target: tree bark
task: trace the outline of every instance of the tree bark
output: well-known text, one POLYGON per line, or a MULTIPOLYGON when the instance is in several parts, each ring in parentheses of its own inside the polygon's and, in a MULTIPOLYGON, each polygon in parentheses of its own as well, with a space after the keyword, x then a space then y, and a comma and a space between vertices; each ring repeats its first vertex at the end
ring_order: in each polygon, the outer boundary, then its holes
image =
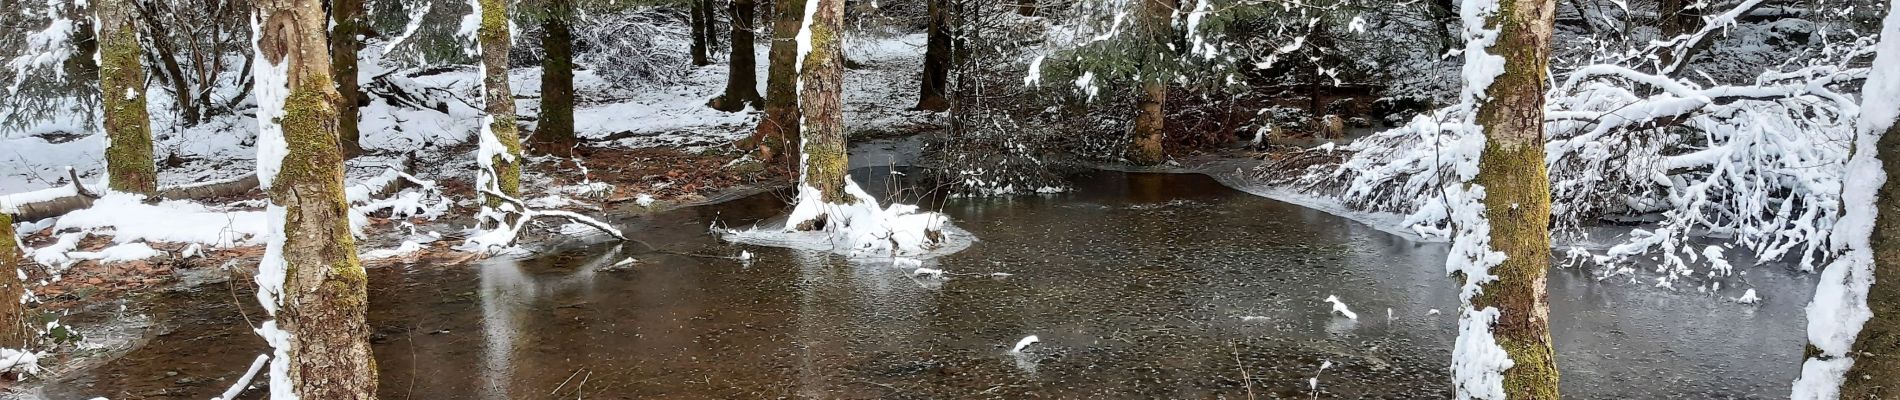
POLYGON ((703 32, 707 49, 707 54, 710 59, 716 53, 719 46, 718 25, 718 8, 715 0, 699 0, 704 14, 706 24, 706 28, 703 32))
POLYGON ((280 69, 287 72, 283 82, 258 80, 258 84, 284 84, 272 91, 286 92, 281 117, 259 122, 280 128, 287 148, 275 177, 269 177, 266 191, 274 208, 272 223, 280 223, 281 243, 272 243, 283 264, 283 287, 276 299, 278 327, 291 335, 287 344, 289 389, 302 399, 373 399, 377 376, 368 339, 366 274, 359 262, 349 224, 339 137, 339 97, 331 74, 322 0, 262 0, 257 3, 260 36, 256 44, 263 70, 280 69))
MULTIPOLYGON (((521 161, 522 157, 514 100, 510 86, 508 69, 511 38, 508 6, 511 0, 479 0, 482 6, 478 34, 485 75, 483 79, 485 101, 484 106, 489 118, 489 132, 505 149, 505 153, 493 156, 494 176, 498 191, 509 197, 520 198, 521 161)), ((502 199, 489 198, 486 203, 491 207, 501 207, 502 199)), ((515 222, 517 215, 511 213, 507 220, 511 224, 515 222)))
MULTIPOLYGON (((1873 230, 1869 238, 1873 254, 1872 279, 1865 302, 1872 315, 1862 326, 1852 346, 1852 365, 1846 372, 1839 399, 1879 399, 1900 398, 1900 158, 1900 121, 1863 121, 1867 134, 1873 134, 1884 122, 1886 129, 1876 141, 1872 159, 1878 161, 1887 178, 1879 187, 1874 200, 1875 216, 1873 230)), ((1882 96, 1874 88, 1893 83, 1900 71, 1890 67, 1900 54, 1877 54, 1871 69, 1876 76, 1869 76, 1863 98, 1882 96)), ((1900 11, 1889 10, 1879 34, 1882 48, 1900 39, 1900 11)))
POLYGON ((710 65, 710 61, 708 56, 709 50, 707 41, 709 28, 707 20, 708 15, 704 2, 697 0, 691 0, 690 8, 692 39, 690 51, 693 65, 698 66, 710 65))
POLYGON ((1855 340, 1853 347, 1854 361, 1845 375, 1839 399, 1883 399, 1900 397, 1900 217, 1900 186, 1900 161, 1894 161, 1889 155, 1900 154, 1900 124, 1892 124, 1877 141, 1877 154, 1888 158, 1882 161, 1882 168, 1888 179, 1879 187, 1874 206, 1877 210, 1874 230, 1870 238, 1874 257, 1873 282, 1867 296, 1867 305, 1873 316, 1864 323, 1855 340))
MULTIPOLYGON (((1700 29, 1700 16, 1694 12, 1687 9, 1688 0, 1659 0, 1658 21, 1661 40, 1672 40, 1678 36, 1688 34, 1700 29)), ((1702 43, 1683 49, 1679 61, 1673 49, 1665 49, 1658 54, 1659 62, 1665 73, 1671 76, 1680 71, 1679 64, 1685 64, 1693 58, 1697 50, 1709 42, 1704 40, 1702 43)))
POLYGON ((329 44, 335 81, 339 96, 338 109, 340 117, 339 133, 340 141, 345 157, 352 157, 361 153, 359 118, 359 108, 367 102, 367 97, 362 92, 358 79, 358 63, 357 56, 362 47, 362 37, 371 29, 366 17, 364 0, 331 0, 332 29, 329 44))
POLYGON ((952 47, 949 23, 949 7, 948 0, 926 0, 928 13, 927 43, 920 86, 920 100, 914 109, 929 111, 944 111, 949 109, 950 105, 947 95, 948 75, 950 69, 952 47))
POLYGON ((9 301, 0 301, 0 348, 33 349, 35 335, 26 323, 24 302, 12 299, 22 299, 26 288, 21 279, 21 271, 20 250, 16 247, 19 243, 14 233, 13 222, 9 214, 0 211, 0 299, 9 299, 9 301))
POLYGON ((1143 96, 1138 102, 1133 137, 1125 158, 1136 165, 1156 165, 1162 163, 1164 156, 1163 143, 1165 136, 1165 106, 1167 94, 1167 80, 1163 65, 1172 55, 1167 49, 1172 37, 1172 17, 1179 4, 1179 0, 1140 0, 1142 9, 1141 28, 1147 40, 1143 57, 1145 66, 1141 84, 1143 96))
POLYGON ((153 57, 161 67, 166 79, 162 80, 171 86, 178 113, 182 118, 183 126, 196 126, 200 121, 199 106, 194 102, 190 82, 184 74, 169 29, 160 18, 170 15, 155 9, 156 4, 147 2, 137 6, 155 53, 153 57))
POLYGON ((573 0, 547 0, 547 15, 543 23, 545 33, 543 47, 545 51, 539 115, 532 141, 537 153, 571 157, 577 142, 574 130, 574 110, 576 97, 574 90, 573 42, 571 27, 574 8, 573 0))
POLYGON ((775 161, 781 153, 794 163, 798 158, 798 150, 795 144, 799 141, 800 115, 797 82, 799 78, 797 68, 797 45, 796 37, 803 21, 804 1, 796 0, 773 0, 773 34, 768 64, 767 91, 765 95, 765 115, 753 136, 740 144, 742 148, 756 148, 760 159, 769 163, 775 161))
POLYGON ((1039 8, 1038 0, 1017 0, 1018 2, 1017 13, 1022 16, 1028 17, 1037 15, 1039 8))
POLYGON ((145 92, 145 73, 140 60, 141 50, 129 0, 101 0, 94 3, 98 32, 102 105, 104 109, 104 126, 110 143, 105 151, 110 190, 143 194, 150 194, 156 190, 157 174, 153 158, 153 145, 145 92))
MULTIPOLYGON (((819 191, 822 202, 833 204, 851 204, 856 200, 845 192, 844 185, 848 170, 848 165, 842 109, 842 74, 844 69, 841 43, 844 0, 818 0, 810 25, 810 50, 802 62, 800 99, 803 141, 801 146, 805 155, 803 170, 803 184, 819 191)), ((805 228, 814 229, 822 226, 810 226, 805 228)))
POLYGON ((753 26, 756 6, 754 0, 734 0, 730 2, 731 28, 731 54, 728 61, 728 79, 724 94, 712 100, 708 106, 718 110, 730 112, 742 111, 750 107, 755 109, 762 108, 764 101, 758 92, 757 85, 755 54, 756 50, 753 26))
POLYGON ((1471 300, 1474 308, 1496 307, 1500 313, 1493 328, 1494 338, 1516 364, 1503 373, 1505 394, 1512 399, 1558 399, 1558 376, 1549 329, 1549 312, 1546 276, 1550 257, 1550 190, 1544 162, 1544 98, 1547 82, 1550 37, 1554 21, 1554 0, 1501 0, 1500 11, 1486 22, 1501 29, 1498 40, 1488 51, 1506 59, 1506 70, 1485 90, 1486 98, 1476 116, 1487 137, 1476 182, 1485 189, 1486 217, 1491 226, 1490 241, 1493 250, 1503 253, 1507 259, 1490 270, 1497 280, 1483 285, 1482 293, 1471 300))

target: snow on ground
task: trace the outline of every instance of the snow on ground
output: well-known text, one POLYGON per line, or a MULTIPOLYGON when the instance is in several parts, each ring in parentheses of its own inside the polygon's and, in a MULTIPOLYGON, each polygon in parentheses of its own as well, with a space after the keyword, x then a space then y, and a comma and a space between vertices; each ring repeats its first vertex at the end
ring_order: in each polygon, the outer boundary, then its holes
POLYGON ((976 240, 971 234, 954 226, 944 214, 920 210, 916 205, 897 204, 882 208, 876 199, 859 188, 855 182, 846 180, 846 191, 856 199, 855 204, 843 205, 826 203, 817 198, 816 190, 802 190, 799 204, 784 221, 745 229, 715 229, 715 233, 730 241, 757 245, 832 252, 858 260, 892 260, 894 265, 916 268, 915 260, 932 258, 957 252, 971 245, 976 240), (822 213, 828 219, 822 231, 798 231, 796 222, 810 219, 822 213))

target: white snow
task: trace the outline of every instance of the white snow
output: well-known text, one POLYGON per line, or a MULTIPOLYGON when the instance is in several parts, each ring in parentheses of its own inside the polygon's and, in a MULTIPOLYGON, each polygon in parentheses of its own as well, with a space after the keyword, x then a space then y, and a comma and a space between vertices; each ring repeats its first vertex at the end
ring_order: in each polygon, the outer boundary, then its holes
POLYGON ((714 229, 728 241, 759 245, 829 251, 856 259, 891 257, 929 258, 953 253, 969 246, 975 240, 969 233, 955 227, 946 216, 939 213, 920 210, 916 205, 895 204, 880 208, 877 200, 864 191, 847 176, 845 182, 846 193, 855 200, 850 204, 836 204, 824 202, 815 188, 802 187, 798 201, 782 226, 743 229, 714 229), (796 229, 800 223, 821 217, 827 218, 823 230, 807 232, 796 229))
POLYGON ((1353 312, 1336 296, 1330 296, 1324 300, 1332 304, 1332 312, 1338 314, 1352 320, 1357 320, 1357 314, 1353 312))
POLYGON ((156 250, 143 243, 128 243, 114 246, 95 252, 71 252, 66 255, 73 259, 79 259, 96 260, 107 263, 139 260, 163 256, 163 252, 156 250))
POLYGON ((217 211, 196 203, 187 201, 164 201, 154 205, 143 204, 144 196, 125 193, 111 193, 94 202, 92 207, 72 212, 60 218, 53 228, 57 231, 77 230, 112 235, 117 243, 128 243, 137 241, 152 242, 194 243, 219 247, 228 247, 259 243, 267 231, 264 213, 252 211, 217 211))
POLYGON ((1881 31, 1877 54, 1863 88, 1860 119, 1857 128, 1855 151, 1848 163, 1847 175, 1856 178, 1847 181, 1842 194, 1842 214, 1833 231, 1835 245, 1845 252, 1823 271, 1813 300, 1807 308, 1808 342, 1822 354, 1805 362, 1802 375, 1794 384, 1792 397, 1796 399, 1832 399, 1838 397, 1844 374, 1854 361, 1850 353, 1861 328, 1873 315, 1867 304, 1867 296, 1874 282, 1875 261, 1871 239, 1878 215, 1876 203, 1879 188, 1888 180, 1876 147, 1880 137, 1892 126, 1900 109, 1900 72, 1900 35, 1900 1, 1891 3, 1881 31))
POLYGON ((1030 335, 1021 339, 1014 345, 1010 351, 1012 353, 1020 353, 1031 345, 1039 342, 1040 340, 1038 336, 1034 335, 1030 335))

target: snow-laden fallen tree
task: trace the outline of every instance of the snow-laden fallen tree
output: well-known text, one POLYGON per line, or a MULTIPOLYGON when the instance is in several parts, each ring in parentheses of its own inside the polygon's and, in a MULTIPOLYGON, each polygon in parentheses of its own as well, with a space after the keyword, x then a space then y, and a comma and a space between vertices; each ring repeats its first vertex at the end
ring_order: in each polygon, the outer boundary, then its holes
MULTIPOLYGON (((1692 245, 1692 237, 1721 237, 1760 260, 1792 260, 1811 270, 1831 260, 1829 232, 1840 214, 1839 199, 1852 128, 1859 110, 1857 100, 1841 93, 1865 79, 1868 71, 1854 63, 1869 56, 1871 38, 1841 41, 1795 68, 1770 68, 1747 84, 1700 84, 1693 80, 1649 73, 1614 63, 1591 64, 1569 69, 1548 92, 1546 162, 1552 185, 1554 228, 1573 244, 1591 240, 1583 228, 1607 221, 1641 223, 1628 237, 1602 249, 1570 248, 1571 261, 1609 265, 1608 273, 1631 273, 1630 263, 1656 258, 1657 285, 1669 286, 1689 276, 1718 277, 1730 274, 1723 247, 1692 245)), ((1267 168, 1282 184, 1332 198, 1353 209, 1406 214, 1405 227, 1429 239, 1444 239, 1450 234, 1443 192, 1459 165, 1445 160, 1451 149, 1468 147, 1474 139, 1465 134, 1463 109, 1453 107, 1422 115, 1398 128, 1380 132, 1337 149, 1338 159, 1289 172, 1267 168)), ((1711 30, 1731 25, 1734 17, 1759 2, 1749 1, 1715 18, 1692 40, 1674 40, 1675 46, 1693 46, 1711 30)), ((1676 51, 1676 47, 1651 47, 1647 51, 1676 51)))

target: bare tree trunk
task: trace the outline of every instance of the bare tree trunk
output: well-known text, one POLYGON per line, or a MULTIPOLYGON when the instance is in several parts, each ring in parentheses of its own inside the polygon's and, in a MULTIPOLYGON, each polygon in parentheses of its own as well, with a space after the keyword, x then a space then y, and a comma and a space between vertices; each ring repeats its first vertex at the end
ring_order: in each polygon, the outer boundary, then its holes
POLYGON ((1440 39, 1440 54, 1448 53, 1453 49, 1461 47, 1458 37, 1458 31, 1460 23, 1455 13, 1454 5, 1456 0, 1432 0, 1427 6, 1431 12, 1434 22, 1435 31, 1440 39))
POLYGON ((690 49, 693 65, 698 66, 710 65, 708 40, 709 34, 708 11, 704 2, 697 0, 691 0, 690 10, 691 18, 692 41, 690 49))
MULTIPOLYGON (((288 335, 275 361, 288 366, 288 380, 289 390, 304 399, 374 399, 377 376, 368 339, 366 274, 359 262, 349 224, 338 130, 342 123, 337 106, 339 98, 330 74, 330 57, 321 0, 261 0, 257 3, 258 21, 262 21, 256 45, 260 60, 259 75, 283 70, 284 77, 258 78, 261 115, 281 113, 279 118, 259 118, 264 130, 280 130, 287 151, 274 154, 281 168, 272 176, 261 176, 272 204, 272 223, 280 224, 280 239, 267 254, 281 254, 280 265, 267 257, 259 272, 260 285, 274 272, 283 280, 280 292, 259 294, 261 299, 274 300, 276 326, 288 335)), ((273 154, 260 150, 260 166, 268 164, 273 154)))
POLYGON ((706 23, 704 32, 707 49, 707 53, 709 58, 716 54, 719 47, 719 28, 718 8, 715 0, 699 0, 703 11, 706 23))
MULTIPOLYGON (((845 192, 844 184, 848 171, 848 165, 842 108, 842 78, 844 58, 842 54, 842 28, 844 0, 817 0, 815 13, 811 14, 809 52, 802 61, 800 103, 803 120, 802 135, 802 147, 806 159, 802 172, 804 185, 818 191, 822 202, 830 204, 851 204, 856 200, 845 192)), ((822 228, 825 221, 821 218, 801 224, 800 229, 813 230, 822 228)))
POLYGON ((1499 346, 1507 352, 1515 365, 1503 372, 1507 399, 1558 399, 1558 376, 1549 329, 1549 311, 1546 276, 1550 257, 1550 192, 1544 157, 1544 97, 1547 87, 1550 36, 1554 22, 1554 0, 1501 0, 1500 11, 1486 22, 1501 29, 1497 42, 1488 51, 1507 60, 1506 69, 1485 91, 1486 97, 1476 117, 1487 138, 1476 181, 1486 190, 1483 201, 1490 226, 1490 246, 1507 258, 1489 271, 1498 279, 1483 285, 1482 293, 1471 298, 1473 308, 1495 307, 1499 312, 1492 332, 1499 346))
POLYGON ((153 154, 153 145, 145 94, 145 73, 140 60, 141 47, 138 40, 138 30, 132 17, 130 0, 101 0, 94 3, 98 32, 102 105, 104 109, 104 126, 110 142, 106 151, 107 171, 109 178, 109 188, 116 191, 149 194, 156 190, 157 175, 153 154))
MULTIPOLYGON (((20 250, 16 247, 19 243, 15 236, 12 219, 9 214, 0 211, 0 299, 22 299, 25 292, 25 287, 22 281, 20 250)), ((26 323, 24 301, 10 300, 0 302, 0 348, 31 349, 35 336, 26 323)))
POLYGON ((162 79, 172 87, 173 95, 177 110, 185 126, 196 126, 200 121, 201 114, 198 106, 193 100, 190 82, 184 74, 178 59, 176 47, 172 42, 172 36, 162 17, 170 16, 156 9, 156 3, 142 2, 136 6, 144 23, 145 31, 153 45, 155 53, 153 57, 161 67, 167 79, 162 79))
POLYGON ((735 112, 751 107, 755 109, 762 108, 764 101, 758 92, 755 57, 756 48, 753 27, 756 6, 754 0, 734 0, 730 2, 731 28, 731 55, 728 61, 728 79, 724 94, 709 101, 709 107, 722 111, 735 112))
POLYGON ((545 33, 543 47, 545 51, 539 116, 532 141, 537 153, 571 157, 577 142, 574 130, 574 112, 576 95, 574 89, 573 39, 571 29, 574 7, 573 0, 547 0, 548 12, 543 24, 545 33))
POLYGON ((362 38, 370 29, 366 16, 363 0, 331 0, 331 20, 333 24, 329 43, 336 86, 340 96, 338 106, 340 118, 339 135, 344 157, 351 157, 361 153, 359 118, 359 107, 367 103, 367 96, 363 94, 358 81, 358 53, 362 47, 362 38))
POLYGON ((1134 124, 1133 139, 1125 157, 1129 162, 1139 165, 1156 165, 1162 163, 1164 156, 1163 143, 1165 136, 1165 106, 1168 88, 1166 74, 1159 72, 1171 53, 1166 49, 1172 38, 1172 17, 1179 4, 1178 0, 1140 0, 1143 15, 1140 27, 1148 40, 1146 53, 1143 57, 1146 70, 1143 74, 1141 86, 1144 96, 1138 103, 1137 115, 1134 124))
MULTIPOLYGON (((508 68, 511 43, 511 29, 509 19, 509 0, 480 0, 482 14, 478 31, 484 75, 483 80, 485 110, 488 114, 489 132, 505 149, 505 154, 495 154, 491 160, 495 174, 492 178, 498 186, 499 192, 509 197, 520 198, 521 150, 514 99, 511 91, 508 68)), ((500 207, 503 201, 496 198, 487 198, 487 204, 491 207, 500 207)), ((518 215, 510 213, 507 220, 511 225, 515 222, 518 215)))
POLYGON ((795 145, 799 139, 800 117, 797 84, 799 78, 797 68, 797 45, 796 37, 801 26, 805 3, 801 0, 773 0, 773 35, 769 57, 767 88, 765 96, 765 115, 753 136, 742 143, 741 148, 757 148, 760 160, 771 163, 782 153, 794 164, 798 158, 798 150, 795 145))
POLYGON ((1018 4, 1017 11, 1019 15, 1028 17, 1029 16, 1036 16, 1040 8, 1037 0, 1017 0, 1018 4))
POLYGON ((950 104, 947 98, 948 74, 950 69, 952 47, 949 20, 949 7, 948 0, 926 0, 928 14, 927 43, 920 88, 920 100, 914 108, 918 110, 935 111, 949 110, 950 104))

